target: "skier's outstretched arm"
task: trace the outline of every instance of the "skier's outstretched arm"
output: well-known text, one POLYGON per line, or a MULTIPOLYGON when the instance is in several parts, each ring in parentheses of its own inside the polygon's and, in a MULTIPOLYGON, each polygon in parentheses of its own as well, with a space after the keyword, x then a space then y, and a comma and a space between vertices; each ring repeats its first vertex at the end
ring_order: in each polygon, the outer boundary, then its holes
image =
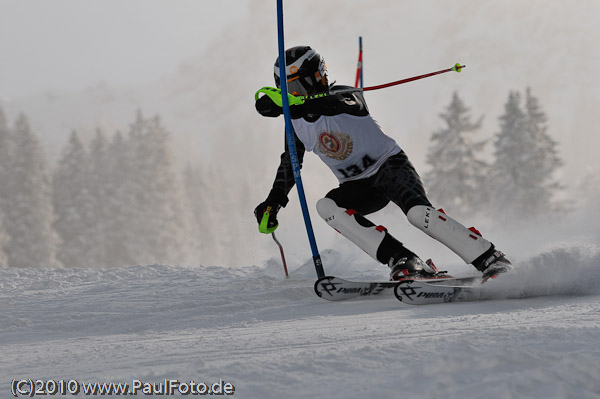
MULTIPOLYGON (((368 114, 368 110, 362 93, 356 92, 345 92, 329 95, 319 98, 315 98, 302 104, 294 105, 290 107, 290 111, 292 119, 296 119, 309 116, 330 116, 342 114, 349 114, 359 116, 363 116, 368 114)), ((255 105, 256 109, 262 116, 271 117, 277 117, 282 114, 282 107, 274 103, 269 96, 265 95, 256 100, 255 105)), ((336 90, 343 90, 347 86, 335 86, 336 90)))

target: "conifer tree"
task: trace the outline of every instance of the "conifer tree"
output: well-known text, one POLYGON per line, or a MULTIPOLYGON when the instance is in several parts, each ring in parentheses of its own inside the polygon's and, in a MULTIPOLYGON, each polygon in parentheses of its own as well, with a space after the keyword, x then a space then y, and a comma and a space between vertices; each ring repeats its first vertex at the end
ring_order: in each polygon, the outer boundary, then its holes
POLYGON ((135 171, 138 189, 141 194, 136 205, 142 213, 136 222, 142 243, 142 255, 147 257, 147 262, 181 262, 186 255, 189 236, 188 222, 189 218, 184 216, 183 195, 181 183, 178 175, 175 171, 172 156, 170 150, 170 136, 158 116, 147 120, 142 119, 143 127, 141 136, 132 135, 136 152, 135 163, 137 167, 135 171))
POLYGON ((106 197, 104 209, 106 213, 105 226, 105 244, 106 262, 108 266, 124 266, 136 264, 131 248, 133 242, 136 238, 133 230, 134 216, 136 205, 134 195, 134 178, 132 170, 132 153, 127 142, 121 133, 117 132, 109 143, 105 160, 106 180, 103 184, 106 197))
POLYGON ((6 117, 2 107, 0 107, 0 214, 2 211, 2 202, 8 195, 8 185, 10 173, 9 174, 10 167, 12 143, 11 136, 6 117))
POLYGON ((144 133, 146 129, 146 122, 138 109, 134 122, 130 126, 129 133, 125 140, 123 151, 121 155, 127 163, 126 175, 122 175, 128 183, 118 197, 130 202, 123 212, 127 215, 129 236, 126 242, 128 251, 133 260, 139 264, 158 263, 149 253, 148 235, 151 234, 148 219, 152 217, 148 196, 152 195, 148 191, 152 177, 151 167, 146 155, 148 146, 144 133))
POLYGON ((9 238, 3 226, 2 217, 0 217, 0 267, 8 266, 9 265, 8 261, 8 257, 5 252, 4 248, 8 247, 9 242, 9 238))
POLYGON ((525 183, 522 158, 524 157, 524 149, 527 145, 525 138, 526 117, 520 105, 520 93, 511 91, 504 108, 504 114, 499 117, 500 123, 500 131, 496 136, 494 144, 494 151, 495 161, 492 168, 492 174, 489 182, 490 186, 491 200, 494 210, 512 218, 519 213, 519 209, 524 203, 523 192, 522 188, 525 183))
POLYGON ((53 201, 56 218, 54 227, 60 238, 60 243, 57 254, 59 261, 66 266, 97 266, 102 265, 102 249, 98 244, 99 234, 95 210, 96 205, 92 193, 92 185, 90 169, 90 159, 76 132, 73 132, 58 164, 53 181, 53 201))
POLYGON ((111 215, 108 211, 108 207, 109 199, 107 194, 110 178, 110 166, 108 158, 108 140, 99 128, 90 145, 89 158, 90 165, 89 170, 90 189, 93 205, 93 217, 96 230, 96 240, 98 261, 97 264, 103 266, 110 266, 107 250, 107 242, 109 234, 108 227, 108 221, 111 215))
POLYGON ((493 173, 490 179, 493 205, 495 210, 510 218, 519 219, 534 217, 548 211, 552 210, 552 197, 560 186, 554 179, 553 174, 562 163, 557 154, 556 143, 546 132, 546 117, 540 108, 537 100, 527 89, 525 110, 521 109, 520 101, 521 97, 519 93, 511 91, 503 114, 500 118, 500 132, 496 135, 495 144, 495 162, 492 169, 493 173))
POLYGON ((109 221, 107 240, 107 251, 115 262, 132 264, 165 263, 178 263, 186 260, 189 241, 188 217, 186 217, 181 182, 175 171, 169 145, 169 135, 159 118, 145 119, 139 111, 126 139, 119 135, 112 144, 110 153, 111 175, 107 190, 109 221))
POLYGON ((2 107, 0 107, 0 266, 6 266, 8 263, 8 259, 6 255, 5 250, 9 244, 9 237, 5 229, 3 220, 5 219, 8 205, 10 189, 10 175, 9 171, 11 159, 11 147, 12 149, 11 137, 6 118, 2 107))
POLYGON ((7 252, 9 265, 17 267, 30 267, 53 266, 57 264, 55 256, 57 238, 52 228, 53 217, 51 187, 45 156, 39 141, 32 131, 26 116, 20 115, 17 119, 13 136, 14 142, 14 150, 11 162, 11 183, 8 203, 7 216, 4 223, 11 240, 7 252))
POLYGON ((429 196, 433 202, 442 206, 448 211, 459 216, 468 215, 481 208, 481 202, 485 200, 483 184, 488 165, 480 159, 480 155, 485 145, 485 141, 475 141, 473 134, 480 129, 482 118, 475 123, 471 122, 469 111, 456 92, 454 93, 451 103, 440 116, 446 125, 431 136, 431 143, 427 157, 427 161, 431 169, 425 176, 426 184, 429 196))
POLYGON ((527 119, 526 130, 535 151, 531 155, 529 170, 530 170, 530 182, 534 184, 535 189, 530 191, 528 201, 534 204, 540 211, 533 213, 537 214, 553 210, 558 210, 562 207, 554 199, 555 196, 563 187, 556 177, 556 173, 564 163, 558 153, 558 143, 547 133, 547 119, 546 115, 539 104, 539 100, 531 94, 530 88, 526 88, 526 93, 525 110, 527 119))
POLYGON ((190 226, 192 239, 191 244, 192 253, 195 259, 203 262, 210 261, 215 261, 208 254, 214 255, 217 250, 217 243, 212 232, 215 221, 213 217, 214 213, 210 199, 210 188, 206 181, 207 177, 206 173, 202 173, 202 169, 198 166, 193 166, 188 164, 184 170, 183 175, 183 184, 185 195, 186 206, 191 215, 191 222, 190 226))

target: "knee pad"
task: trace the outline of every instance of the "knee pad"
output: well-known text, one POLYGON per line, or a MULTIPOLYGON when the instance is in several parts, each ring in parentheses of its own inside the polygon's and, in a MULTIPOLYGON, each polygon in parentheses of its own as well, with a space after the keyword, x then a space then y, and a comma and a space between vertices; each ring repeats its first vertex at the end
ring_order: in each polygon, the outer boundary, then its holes
POLYGON ((479 232, 473 227, 468 229, 457 221, 447 215, 442 210, 438 211, 431 207, 422 205, 418 205, 411 208, 406 215, 411 224, 446 246, 454 252, 466 262, 470 264, 492 246, 490 242, 483 238, 479 232))

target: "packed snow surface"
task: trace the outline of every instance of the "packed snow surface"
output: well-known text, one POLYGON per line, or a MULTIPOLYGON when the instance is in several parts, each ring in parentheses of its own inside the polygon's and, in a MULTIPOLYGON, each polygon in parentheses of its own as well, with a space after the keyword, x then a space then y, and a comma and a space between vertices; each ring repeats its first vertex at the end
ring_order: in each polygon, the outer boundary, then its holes
MULTIPOLYGON (((236 268, 213 266, 188 267, 157 265, 104 269, 0 269, 0 397, 9 397, 12 379, 75 379, 81 382, 161 382, 167 379, 212 383, 222 380, 235 386, 234 398, 365 398, 369 397, 434 398, 600 398, 600 250, 592 245, 554 249, 517 263, 517 271, 486 284, 493 298, 486 301, 419 306, 403 305, 392 296, 329 303, 313 293, 314 271, 310 262, 292 270, 290 278, 285 280, 278 258, 259 266, 236 268)), ((330 250, 323 255, 327 273, 362 280, 385 278, 385 269, 365 267, 330 250)))

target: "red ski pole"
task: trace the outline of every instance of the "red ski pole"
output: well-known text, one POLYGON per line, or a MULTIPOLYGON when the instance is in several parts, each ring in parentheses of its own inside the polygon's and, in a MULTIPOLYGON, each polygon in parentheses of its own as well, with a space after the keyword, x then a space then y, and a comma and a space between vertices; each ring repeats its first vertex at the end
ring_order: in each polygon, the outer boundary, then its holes
POLYGON ((379 85, 375 86, 365 87, 361 90, 366 91, 375 90, 405 83, 417 80, 436 75, 452 71, 461 72, 462 68, 466 67, 465 65, 461 65, 458 63, 451 68, 414 77, 408 78, 401 80, 379 85))
POLYGON ((283 265, 284 270, 286 278, 289 278, 286 261, 285 258, 283 248, 279 241, 277 239, 273 231, 270 235, 274 238, 273 239, 278 246, 279 247, 283 265))

